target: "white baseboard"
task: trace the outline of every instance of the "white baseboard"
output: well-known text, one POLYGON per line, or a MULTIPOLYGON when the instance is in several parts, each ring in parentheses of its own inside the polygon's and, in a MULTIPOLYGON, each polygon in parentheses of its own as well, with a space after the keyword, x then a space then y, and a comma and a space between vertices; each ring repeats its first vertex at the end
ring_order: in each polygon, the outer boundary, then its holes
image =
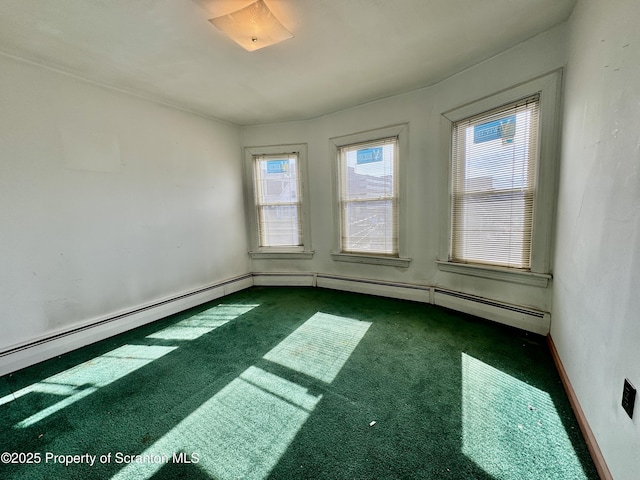
POLYGON ((30 342, 10 347, 0 352, 0 376, 4 375, 54 357, 146 324, 249 287, 253 285, 253 277, 248 274, 243 276, 169 298, 161 299, 149 304, 143 305, 131 310, 88 321, 65 330, 50 333, 46 336, 31 340, 30 342))
POLYGON ((480 297, 438 288, 433 288, 433 303, 437 305, 518 328, 531 332, 547 336, 550 330, 550 313, 495 301, 480 297))
POLYGON ((27 343, 10 347, 0 351, 0 376, 82 347, 215 299, 254 286, 302 286, 319 287, 434 304, 542 335, 549 334, 550 314, 543 312, 429 286, 315 273, 257 273, 243 275, 243 276, 170 298, 164 299, 131 310, 92 320, 63 331, 53 332, 44 337, 33 339, 27 343))
POLYGON ((373 280, 329 275, 317 274, 317 287, 360 293, 393 298, 429 303, 430 299, 430 288, 426 286, 422 286, 373 280))
POLYGON ((311 286, 414 301, 437 305, 542 335, 548 335, 550 328, 550 314, 545 312, 454 291, 429 286, 385 281, 316 273, 254 273, 254 285, 267 286, 311 286))
POLYGON ((316 275, 312 273, 253 273, 253 284, 256 286, 316 286, 316 282, 315 279, 316 275))

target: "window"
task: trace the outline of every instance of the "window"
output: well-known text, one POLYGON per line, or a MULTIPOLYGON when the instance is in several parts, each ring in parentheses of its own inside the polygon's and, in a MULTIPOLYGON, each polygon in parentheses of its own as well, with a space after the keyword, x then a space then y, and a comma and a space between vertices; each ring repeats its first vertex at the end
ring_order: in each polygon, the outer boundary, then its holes
POLYGON ((253 156, 254 176, 254 187, 258 229, 259 247, 295 247, 302 246, 301 207, 300 187, 298 171, 298 153, 283 155, 257 155, 253 156))
POLYGON ((246 196, 247 213, 250 220, 252 249, 250 254, 253 259, 267 259, 272 258, 289 259, 298 258, 305 259, 312 258, 313 253, 310 248, 310 230, 308 208, 305 199, 306 177, 306 144, 286 145, 245 148, 246 196))
POLYGON ((531 247, 536 179, 539 96, 531 97, 496 110, 459 121, 453 125, 452 146, 452 204, 451 261, 476 263, 529 270, 531 266, 531 247))
POLYGON ((393 256, 398 256, 398 219, 397 156, 398 144, 396 137, 339 147, 340 198, 341 253, 358 253, 393 256))
POLYGON ((335 233, 333 250, 331 254, 334 261, 393 266, 405 268, 409 266, 411 259, 406 256, 406 200, 404 176, 404 163, 400 157, 408 153, 408 124, 401 124, 352 134, 331 139, 334 171, 334 221, 335 233))
POLYGON ((450 228, 443 230, 440 257, 447 260, 436 260, 439 269, 443 271, 541 287, 546 287, 550 278, 556 190, 559 105, 561 101, 561 69, 444 113, 441 124, 451 141, 446 160, 450 163, 450 208, 446 215, 446 222, 450 228))

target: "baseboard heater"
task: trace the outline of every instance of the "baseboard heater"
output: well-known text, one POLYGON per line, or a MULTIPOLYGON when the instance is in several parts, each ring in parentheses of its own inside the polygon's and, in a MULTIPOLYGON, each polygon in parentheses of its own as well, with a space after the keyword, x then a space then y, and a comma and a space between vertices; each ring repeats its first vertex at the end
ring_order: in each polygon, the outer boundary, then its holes
POLYGON ((487 319, 546 336, 550 330, 550 313, 517 306, 491 300, 481 297, 443 289, 435 287, 433 291, 432 303, 441 306, 487 319))
POLYGON ((550 313, 510 304, 437 287, 372 279, 367 279, 335 275, 315 273, 254 273, 254 285, 269 286, 311 286, 401 299, 433 304, 525 330, 542 335, 548 335, 550 328, 550 313))
POLYGON ((316 286, 315 281, 315 276, 313 273, 303 272, 296 272, 284 273, 280 272, 276 273, 266 272, 255 272, 252 274, 253 278, 253 286, 316 286))
POLYGON ((320 287, 387 297, 415 301, 425 303, 431 303, 430 298, 430 287, 419 285, 370 279, 363 279, 333 275, 321 274, 316 274, 316 286, 320 287))
POLYGON ((81 347, 143 325, 249 287, 253 285, 253 279, 251 273, 168 298, 162 299, 133 309, 103 317, 94 319, 60 331, 50 333, 46 335, 21 344, 15 345, 0 351, 0 376, 68 352, 81 347))
POLYGON ((151 322, 184 310, 252 286, 307 286, 333 289, 401 299, 433 304, 546 336, 550 328, 550 317, 549 313, 526 308, 441 288, 422 285, 323 274, 297 273, 255 273, 245 275, 173 297, 165 299, 127 311, 100 318, 57 332, 51 332, 47 335, 0 351, 0 376, 151 322))

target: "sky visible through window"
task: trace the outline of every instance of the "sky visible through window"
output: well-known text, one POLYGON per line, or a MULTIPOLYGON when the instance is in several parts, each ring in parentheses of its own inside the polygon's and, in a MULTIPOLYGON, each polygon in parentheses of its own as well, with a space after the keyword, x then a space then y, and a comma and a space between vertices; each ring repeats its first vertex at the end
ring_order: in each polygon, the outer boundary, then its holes
POLYGON ((506 190, 527 188, 529 180, 529 146, 531 126, 531 113, 529 109, 515 114, 515 131, 513 136, 503 136, 487 141, 476 143, 476 137, 473 131, 480 125, 476 124, 465 128, 465 190, 506 190))

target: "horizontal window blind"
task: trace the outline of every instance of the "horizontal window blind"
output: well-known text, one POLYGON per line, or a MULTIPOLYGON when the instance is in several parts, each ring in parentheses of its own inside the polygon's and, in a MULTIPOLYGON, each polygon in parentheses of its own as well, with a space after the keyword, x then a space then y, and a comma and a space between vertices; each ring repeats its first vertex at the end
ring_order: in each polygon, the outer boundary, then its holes
POLYGON ((457 122, 453 125, 452 148, 452 223, 451 261, 486 264, 529 270, 531 265, 531 248, 536 180, 539 113, 539 96, 535 95, 520 101, 483 114, 457 122))
POLYGON ((254 163, 255 197, 258 220, 259 247, 289 247, 302 245, 302 220, 298 154, 287 154, 285 155, 262 155, 253 157, 254 163))
POLYGON ((398 160, 398 141, 396 137, 339 147, 340 185, 341 251, 347 253, 360 253, 391 256, 398 256, 398 191, 397 182, 398 160))

